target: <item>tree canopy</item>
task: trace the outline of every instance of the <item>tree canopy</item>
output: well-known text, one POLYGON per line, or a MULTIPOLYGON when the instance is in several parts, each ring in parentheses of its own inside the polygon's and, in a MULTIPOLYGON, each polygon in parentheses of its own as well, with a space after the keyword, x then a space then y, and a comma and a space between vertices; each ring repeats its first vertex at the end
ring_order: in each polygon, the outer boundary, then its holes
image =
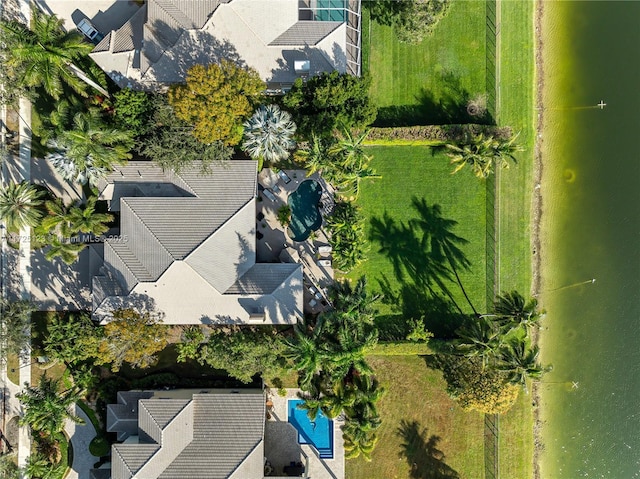
POLYGON ((157 359, 156 354, 167 345, 168 327, 160 323, 159 319, 151 316, 148 312, 140 313, 132 309, 120 309, 113 311, 113 320, 103 326, 96 353, 96 363, 110 365, 112 371, 119 371, 125 362, 136 368, 147 368, 154 364, 157 359))
POLYGON ((30 345, 31 338, 29 325, 31 314, 35 309, 34 305, 27 300, 11 301, 5 298, 0 298, 0 361, 5 361, 8 354, 21 355, 24 349, 30 345))
POLYGON ((188 70, 185 84, 173 85, 169 91, 169 101, 178 117, 194 126, 193 136, 206 145, 220 140, 230 146, 237 145, 242 140, 243 123, 252 113, 260 95, 266 88, 257 71, 250 68, 243 68, 228 60, 222 60, 219 64, 203 65, 196 65, 188 70))
POLYGON ((291 112, 294 121, 298 127, 299 134, 305 138, 309 139, 313 133, 322 136, 329 136, 336 128, 357 129, 363 128, 374 122, 377 112, 376 107, 370 99, 369 94, 370 78, 367 76, 359 77, 334 71, 309 78, 305 83, 299 77, 289 92, 283 97, 282 102, 285 108, 291 112))
POLYGON ((90 53, 93 47, 90 43, 86 42, 81 34, 72 28, 68 33, 63 27, 63 21, 54 15, 47 15, 38 8, 32 8, 32 17, 29 27, 16 20, 1 20, 0 25, 0 33, 2 37, 0 43, 1 52, 5 59, 4 66, 13 82, 31 87, 42 87, 46 93, 58 100, 63 95, 63 85, 68 85, 77 93, 87 97, 85 80, 81 78, 78 72, 90 81, 78 68, 74 68, 73 64, 90 53))
POLYGON ((440 20, 445 16, 449 5, 449 0, 376 0, 374 1, 364 2, 364 6, 370 11, 371 19, 380 24, 392 26, 399 41, 404 43, 415 44, 421 43, 425 36, 431 33, 440 20))
POLYGON ((202 174, 207 173, 213 163, 225 162, 230 159, 233 153, 233 148, 226 146, 223 141, 215 141, 209 144, 202 143, 192 135, 193 127, 177 117, 173 107, 169 104, 165 95, 156 94, 151 97, 152 109, 148 134, 140 138, 137 143, 137 149, 140 154, 149 158, 162 168, 166 170, 171 170, 178 173, 191 165, 196 161, 200 162, 202 174))

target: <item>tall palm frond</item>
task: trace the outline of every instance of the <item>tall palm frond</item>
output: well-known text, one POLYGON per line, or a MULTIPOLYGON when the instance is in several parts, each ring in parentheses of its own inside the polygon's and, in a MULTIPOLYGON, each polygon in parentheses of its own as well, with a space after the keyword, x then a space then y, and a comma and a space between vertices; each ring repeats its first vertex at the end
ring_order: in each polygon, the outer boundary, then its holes
POLYGON ((44 193, 28 183, 24 181, 20 183, 11 182, 0 189, 0 220, 4 221, 8 230, 16 232, 25 227, 36 227, 42 217, 42 212, 38 209, 43 203, 43 199, 44 193))
POLYGON ((296 126, 289 113, 280 109, 277 105, 273 104, 259 107, 250 119, 244 123, 244 132, 245 140, 242 147, 255 159, 262 158, 269 162, 277 162, 286 159, 294 148, 296 144, 293 138, 296 130, 296 126))

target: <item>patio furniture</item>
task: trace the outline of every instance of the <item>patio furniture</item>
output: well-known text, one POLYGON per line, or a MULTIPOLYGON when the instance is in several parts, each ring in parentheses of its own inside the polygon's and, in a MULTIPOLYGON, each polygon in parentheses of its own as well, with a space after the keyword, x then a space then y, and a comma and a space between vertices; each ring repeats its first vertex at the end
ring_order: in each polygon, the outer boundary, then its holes
POLYGON ((265 217, 266 216, 262 213, 264 212, 259 212, 256 217, 257 221, 262 221, 265 217))
POLYGON ((330 259, 321 259, 317 261, 317 263, 318 265, 324 267, 331 267, 332 265, 332 263, 330 259))
POLYGON ((283 170, 279 170, 277 174, 284 183, 287 184, 291 182, 291 179, 283 170))
POLYGON ((256 237, 259 241, 260 240, 265 236, 259 231, 257 231, 256 233, 256 237))
POLYGON ((281 191, 278 185, 276 184, 275 184, 272 186, 272 190, 276 192, 277 193, 279 193, 281 191))
POLYGON ((333 248, 329 245, 323 245, 318 247, 318 252, 321 254, 327 254, 331 253, 332 249, 333 248))
POLYGON ((315 299, 311 299, 308 304, 309 304, 309 306, 313 308, 314 307, 317 305, 317 301, 315 299))
POLYGON ((265 196, 270 200, 274 202, 276 201, 276 198, 274 194, 270 189, 266 188, 263 191, 264 196, 265 196))

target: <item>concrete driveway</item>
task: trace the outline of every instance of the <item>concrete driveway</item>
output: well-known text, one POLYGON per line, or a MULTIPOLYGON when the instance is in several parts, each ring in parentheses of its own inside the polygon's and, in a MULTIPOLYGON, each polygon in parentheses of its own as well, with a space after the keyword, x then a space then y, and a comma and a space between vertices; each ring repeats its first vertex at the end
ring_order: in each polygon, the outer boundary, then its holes
POLYGON ((73 448, 73 462, 71 470, 65 477, 67 479, 89 479, 89 473, 98 459, 89 453, 89 444, 96 435, 94 428, 88 417, 77 404, 74 407, 74 414, 78 416, 84 420, 85 424, 77 424, 72 421, 67 419, 65 426, 65 431, 69 438, 73 448))

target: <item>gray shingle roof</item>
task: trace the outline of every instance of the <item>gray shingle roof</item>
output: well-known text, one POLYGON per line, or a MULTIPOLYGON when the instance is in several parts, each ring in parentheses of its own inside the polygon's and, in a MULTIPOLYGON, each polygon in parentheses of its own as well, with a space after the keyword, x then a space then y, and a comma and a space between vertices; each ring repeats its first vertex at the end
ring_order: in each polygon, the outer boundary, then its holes
POLYGON ((146 3, 121 27, 117 30, 113 31, 113 43, 110 50, 114 53, 129 51, 142 48, 142 34, 143 28, 147 15, 146 3))
POLYGON ((290 276, 297 270, 301 268, 299 264, 284 263, 280 264, 257 263, 224 292, 227 294, 260 295, 271 294, 290 276))
POLYGON ((255 461, 254 467, 262 468, 263 454, 252 454, 262 443, 264 437, 265 401, 263 394, 194 394, 192 400, 158 399, 153 398, 140 401, 140 428, 146 422, 152 421, 158 428, 158 434, 140 434, 140 443, 115 444, 112 449, 112 479, 130 479, 136 474, 147 479, 161 478, 166 479, 208 479, 227 478, 246 460, 255 461))
MULTIPOLYGON (((139 282, 155 282, 174 260, 183 260, 215 232, 227 223, 232 222, 231 218, 255 196, 256 182, 256 162, 251 160, 233 160, 223 165, 213 165, 211 175, 201 176, 199 165, 178 175, 164 172, 158 168, 132 162, 127 166, 114 172, 99 185, 102 192, 111 184, 114 193, 123 194, 127 192, 153 196, 120 197, 121 235, 124 240, 106 240, 105 245, 105 260, 125 291, 129 292, 139 282), (157 190, 161 197, 154 197, 156 189, 146 186, 150 183, 165 184, 170 181, 176 186, 171 197, 165 197, 166 187, 157 190), (175 197, 175 193, 180 191, 196 196, 175 197), (137 183, 140 187, 134 188, 137 183)), ((208 256, 215 252, 225 260, 226 241, 234 232, 232 224, 213 251, 207 251, 208 256)), ((225 289, 236 279, 230 274, 238 272, 235 268, 227 273, 222 284, 215 281, 213 285, 225 289)), ((203 260, 201 251, 192 262, 192 266, 203 260)))
POLYGON ((342 22, 333 22, 299 21, 271 42, 269 46, 314 46, 342 24, 342 22))

